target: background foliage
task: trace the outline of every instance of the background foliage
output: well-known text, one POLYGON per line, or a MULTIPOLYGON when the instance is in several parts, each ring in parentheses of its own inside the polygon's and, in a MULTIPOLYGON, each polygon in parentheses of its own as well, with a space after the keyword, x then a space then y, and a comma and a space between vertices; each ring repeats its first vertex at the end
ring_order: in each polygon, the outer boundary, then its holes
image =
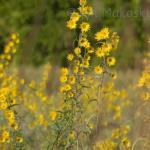
MULTIPOLYGON (((0 45, 1 53, 3 50, 3 45, 6 41, 8 34, 12 32, 19 32, 21 39, 21 44, 20 51, 17 56, 16 60, 20 63, 25 64, 30 64, 39 65, 49 61, 61 64, 65 63, 66 52, 70 50, 72 46, 71 40, 71 35, 65 27, 66 21, 69 17, 69 13, 78 5, 76 0, 65 1, 67 0, 20 0, 0 0, 0 45)), ((144 1, 140 0, 102 0, 100 1, 96 0, 91 1, 96 8, 96 14, 94 17, 95 29, 100 26, 104 27, 105 26, 112 28, 119 33, 122 38, 120 44, 120 50, 118 54, 119 62, 119 67, 134 67, 139 66, 140 58, 143 51, 147 50, 147 46, 144 42, 146 37, 146 33, 148 24, 148 19, 145 19, 145 15, 134 15, 132 14, 137 12, 140 13, 140 10, 146 10, 147 5, 149 2, 145 0, 144 1), (131 10, 132 15, 122 17, 114 15, 114 13, 119 12, 127 13, 131 10), (111 9, 111 13, 107 12, 111 9)))

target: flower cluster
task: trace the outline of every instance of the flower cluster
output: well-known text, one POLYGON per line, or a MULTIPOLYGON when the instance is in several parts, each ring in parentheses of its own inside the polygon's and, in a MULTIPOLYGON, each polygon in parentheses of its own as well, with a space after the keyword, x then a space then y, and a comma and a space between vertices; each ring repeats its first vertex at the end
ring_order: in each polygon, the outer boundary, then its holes
POLYGON ((16 53, 17 44, 19 43, 19 38, 18 34, 14 33, 12 34, 11 34, 10 38, 7 43, 4 49, 4 53, 0 55, 0 83, 1 81, 0 90, 0 114, 3 121, 4 122, 0 124, 0 142, 5 144, 6 143, 21 143, 23 142, 23 138, 21 134, 21 130, 19 121, 18 120, 18 114, 16 110, 17 105, 19 105, 18 100, 18 95, 20 95, 19 89, 21 84, 21 81, 17 82, 16 75, 15 71, 12 75, 9 75, 7 68, 9 64, 10 64, 13 57, 13 54, 16 53))
POLYGON ((143 88, 145 88, 145 92, 143 93, 142 94, 142 100, 147 101, 149 101, 150 99, 150 62, 149 61, 150 57, 150 53, 148 51, 146 59, 144 61, 145 67, 143 72, 142 73, 141 78, 140 78, 138 83, 138 87, 143 88))
MULTIPOLYGON (((80 0, 80 6, 76 11, 72 12, 69 21, 67 22, 67 26, 70 30, 74 30, 76 34, 76 38, 72 52, 68 52, 67 59, 70 67, 63 67, 60 72, 60 91, 63 95, 63 99, 61 103, 61 107, 60 110, 57 110, 57 116, 54 112, 54 116, 53 133, 54 140, 50 143, 48 148, 56 149, 71 148, 81 148, 86 145, 87 147, 92 145, 87 144, 89 139, 94 143, 96 131, 98 134, 101 127, 107 127, 115 121, 121 120, 122 116, 122 111, 125 107, 129 105, 129 101, 126 100, 127 96, 125 90, 116 90, 113 83, 117 76, 116 72, 112 72, 112 68, 116 63, 116 58, 112 55, 116 51, 119 40, 119 37, 116 32, 112 32, 109 28, 104 28, 99 31, 91 38, 89 33, 92 28, 90 24, 87 20, 93 13, 93 8, 87 5, 87 0, 80 0), (120 101, 120 99, 124 100, 124 102, 120 101)), ((119 146, 119 142, 112 139, 106 139, 98 146, 100 150, 110 149, 114 149, 119 146)), ((127 131, 126 134, 119 133, 118 137, 122 140, 122 146, 129 148, 131 146, 131 142, 127 137, 127 131)), ((115 130, 123 130, 123 127, 119 127, 115 130)), ((93 146, 97 148, 97 145, 93 146)))
POLYGON ((139 79, 138 83, 136 87, 138 87, 135 89, 139 90, 139 92, 138 96, 140 97, 140 101, 138 101, 138 106, 136 112, 136 118, 141 122, 143 130, 141 131, 139 131, 137 140, 142 139, 144 141, 145 147, 145 148, 149 149, 150 147, 150 143, 148 139, 150 138, 150 130, 149 126, 150 120, 149 114, 150 98, 150 52, 147 52, 143 63, 144 64, 144 68, 139 79))
MULTIPOLYGON (((32 75, 28 79, 20 77, 20 68, 17 70, 13 70, 13 66, 9 67, 10 66, 19 43, 19 35, 13 32, 4 48, 4 52, 0 55, 0 141, 0 149, 37 149, 37 142, 41 143, 39 149, 82 149, 105 150, 134 150, 138 140, 133 143, 134 137, 130 136, 132 127, 130 126, 132 120, 128 120, 125 116, 129 106, 132 104, 130 100, 128 91, 120 86, 116 85, 118 75, 114 69, 118 59, 115 56, 119 42, 119 38, 118 34, 107 27, 100 28, 94 35, 90 34, 94 27, 90 24, 89 19, 94 13, 93 8, 89 6, 86 0, 80 0, 78 9, 75 10, 71 13, 66 25, 69 30, 75 32, 75 38, 72 49, 68 53, 66 57, 67 65, 59 69, 59 78, 59 89, 54 92, 50 92, 49 85, 53 88, 54 86, 49 83, 49 77, 54 75, 51 70, 52 68, 50 64, 46 64, 43 69, 38 70, 43 73, 36 79, 32 75)), ((137 86, 140 91, 140 97, 143 101, 136 101, 136 105, 140 104, 137 108, 137 114, 139 122, 147 123, 142 132, 144 140, 150 138, 149 118, 150 84, 150 53, 148 53, 147 57, 144 61, 145 66, 137 86)), ((148 145, 150 145, 149 141, 143 147, 149 149, 148 145)), ((29 74, 32 74, 33 68, 29 74)))

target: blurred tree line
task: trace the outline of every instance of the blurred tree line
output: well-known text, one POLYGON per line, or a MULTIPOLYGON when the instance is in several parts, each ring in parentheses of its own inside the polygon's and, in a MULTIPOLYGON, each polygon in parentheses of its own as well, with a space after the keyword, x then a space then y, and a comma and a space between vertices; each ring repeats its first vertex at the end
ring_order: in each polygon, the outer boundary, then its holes
MULTIPOLYGON (((78 6, 78 0, 31 0, 0 0, 0 50, 2 53, 3 46, 9 33, 14 32, 19 32, 21 40, 20 50, 17 55, 16 60, 20 64, 30 64, 39 65, 49 61, 60 63, 65 63, 65 58, 67 51, 71 50, 72 44, 72 37, 70 32, 66 28, 66 22, 69 17, 69 13, 78 6)), ((125 67, 129 65, 130 67, 134 67, 139 60, 141 55, 146 48, 145 39, 145 24, 144 19, 142 15, 132 16, 118 16, 114 15, 118 10, 122 12, 129 12, 127 11, 138 12, 143 6, 143 0, 100 0, 93 0, 91 2, 95 9, 94 28, 98 28, 106 26, 112 28, 118 32, 121 37, 120 47, 117 56, 121 65, 125 67)))

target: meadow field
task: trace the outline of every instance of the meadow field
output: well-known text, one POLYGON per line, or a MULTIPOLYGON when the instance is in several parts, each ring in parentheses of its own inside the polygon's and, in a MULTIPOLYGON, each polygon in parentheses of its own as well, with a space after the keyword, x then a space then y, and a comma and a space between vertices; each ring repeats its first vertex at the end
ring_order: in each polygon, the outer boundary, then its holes
POLYGON ((31 0, 26 3, 21 0, 10 1, 0 1, 0 13, 7 11, 5 15, 1 15, 0 24, 0 127, 0 150, 150 150, 150 51, 149 47, 150 43, 150 37, 143 28, 145 24, 141 18, 146 16, 132 16, 141 5, 140 1, 133 1, 129 3, 120 0, 120 5, 125 4, 123 8, 134 8, 129 14, 119 19, 120 15, 116 17, 112 16, 118 11, 119 3, 108 0, 100 2, 96 0, 92 2, 87 0, 72 0, 69 2, 56 0, 56 1, 40 1, 31 0), (123 24, 130 20, 134 21, 126 27, 128 29, 123 28, 123 24), (103 14, 98 11, 105 7, 103 14), (100 24, 99 18, 105 22, 100 24), (137 25, 140 29, 136 30, 137 25))

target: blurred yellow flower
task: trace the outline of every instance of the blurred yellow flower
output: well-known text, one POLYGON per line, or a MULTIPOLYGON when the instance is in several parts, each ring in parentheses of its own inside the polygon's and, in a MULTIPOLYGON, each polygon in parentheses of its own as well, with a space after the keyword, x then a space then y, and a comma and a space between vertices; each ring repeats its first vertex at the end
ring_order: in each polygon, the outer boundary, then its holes
POLYGON ((50 111, 49 116, 52 121, 54 121, 55 120, 57 116, 57 112, 55 111, 50 111))
POLYGON ((113 57, 108 57, 107 60, 106 60, 108 65, 111 66, 115 65, 116 61, 117 60, 113 57))
POLYGON ((90 24, 86 22, 82 22, 80 26, 81 31, 82 33, 87 32, 90 30, 90 24))
POLYGON ((104 40, 109 38, 109 29, 107 28, 105 28, 95 34, 95 38, 97 41, 104 40))
POLYGON ((104 70, 103 67, 99 66, 97 66, 94 68, 94 72, 97 74, 102 74, 104 70))

